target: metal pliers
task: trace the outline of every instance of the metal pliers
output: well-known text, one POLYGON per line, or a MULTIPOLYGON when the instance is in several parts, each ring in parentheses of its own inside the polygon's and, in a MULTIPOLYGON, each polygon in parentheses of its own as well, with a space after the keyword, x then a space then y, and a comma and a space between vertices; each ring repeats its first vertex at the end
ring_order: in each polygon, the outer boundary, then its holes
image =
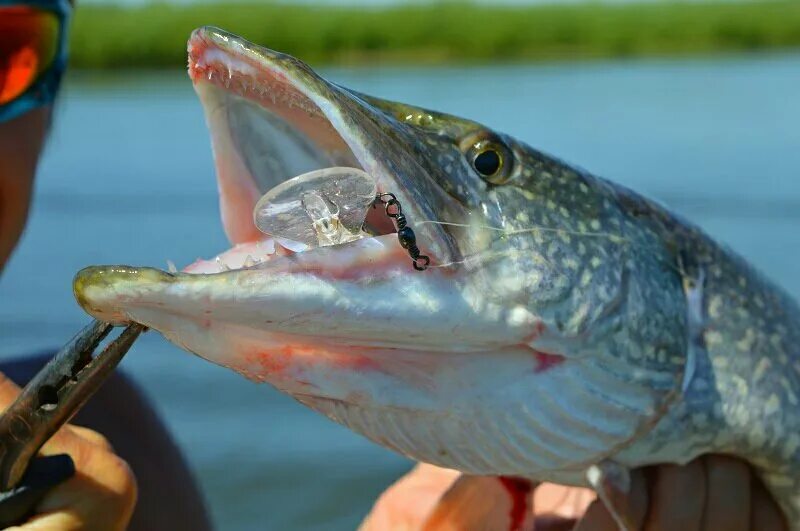
POLYGON ((93 353, 114 327, 109 324, 95 321, 80 332, 55 355, 24 388, 17 398, 0 416, 0 528, 21 523, 31 514, 37 504, 51 488, 71 477, 75 471, 74 463, 69 455, 62 454, 45 457, 35 457, 43 444, 77 412, 100 387, 145 328, 136 324, 130 325, 98 354, 93 353))

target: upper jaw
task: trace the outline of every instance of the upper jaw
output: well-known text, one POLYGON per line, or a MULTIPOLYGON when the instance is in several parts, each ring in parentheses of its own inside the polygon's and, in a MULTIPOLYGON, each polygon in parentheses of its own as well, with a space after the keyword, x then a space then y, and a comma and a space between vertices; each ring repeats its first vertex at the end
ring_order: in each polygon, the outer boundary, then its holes
MULTIPOLYGON (((445 202, 452 202, 433 182, 415 158, 413 139, 402 130, 404 126, 347 90, 326 81, 297 59, 253 44, 216 28, 204 27, 195 31, 189 41, 189 72, 204 108, 212 138, 220 195, 221 212, 226 232, 235 245, 264 238, 253 224, 251 213, 258 198, 279 183, 306 171, 333 166, 349 166, 363 169, 376 180, 379 193, 391 193, 396 196, 415 231, 422 251, 441 263, 455 260, 458 254, 456 243, 440 224, 413 225, 415 221, 436 219, 445 202)), ((385 234, 391 225, 385 217, 371 215, 367 221, 372 233, 385 234)))

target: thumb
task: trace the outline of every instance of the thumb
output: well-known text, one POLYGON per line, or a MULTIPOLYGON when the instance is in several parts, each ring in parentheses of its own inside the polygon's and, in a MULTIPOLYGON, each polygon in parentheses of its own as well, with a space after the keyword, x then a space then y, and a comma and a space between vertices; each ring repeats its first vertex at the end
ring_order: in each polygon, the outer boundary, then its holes
POLYGON ((14 401, 20 393, 21 389, 3 373, 0 373, 0 413, 9 407, 14 401))
POLYGON ((514 531, 520 531, 533 528, 532 498, 534 489, 537 485, 527 480, 515 478, 461 475, 443 495, 422 527, 424 531, 507 529, 514 531))

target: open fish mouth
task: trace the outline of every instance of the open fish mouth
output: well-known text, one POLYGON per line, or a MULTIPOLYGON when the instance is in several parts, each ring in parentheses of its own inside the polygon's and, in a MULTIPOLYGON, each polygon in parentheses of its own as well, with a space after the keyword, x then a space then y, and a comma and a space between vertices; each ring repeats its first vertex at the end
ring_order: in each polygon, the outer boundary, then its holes
MULTIPOLYGON (((216 28, 202 28, 194 32, 189 42, 189 72, 204 107, 212 138, 219 189, 221 214, 226 233, 235 247, 207 261, 201 260, 185 269, 185 273, 206 274, 255 267, 275 258, 291 256, 309 249, 299 242, 266 236, 254 225, 252 211, 258 199, 266 192, 288 179, 312 170, 333 167, 349 167, 363 170, 376 180, 378 193, 395 193, 410 220, 432 217, 432 207, 417 187, 409 186, 409 181, 425 179, 402 167, 414 162, 409 160, 396 164, 391 159, 391 149, 400 149, 379 122, 394 119, 376 111, 350 92, 323 79, 295 58, 254 45, 216 28), (399 167, 406 173, 401 177, 397 172, 399 167)), ((392 222, 381 208, 369 209, 363 228, 373 237, 353 242, 340 259, 333 261, 323 252, 323 258, 334 274, 357 274, 359 266, 367 266, 373 275, 399 265, 409 267, 408 255, 399 247, 392 222)), ((453 255, 454 249, 441 228, 417 228, 420 245, 428 255, 440 262, 453 255)), ((319 269, 318 261, 308 259, 309 267, 319 269)))
POLYGON ((536 318, 496 307, 489 320, 479 293, 465 296, 464 285, 454 281, 456 269, 438 266, 455 261, 459 251, 454 238, 440 224, 415 225, 415 221, 438 219, 442 212, 461 208, 436 183, 420 162, 418 140, 389 113, 370 104, 356 94, 324 80, 303 63, 292 57, 260 47, 217 28, 196 29, 189 41, 189 73, 203 105, 211 134, 219 189, 221 218, 233 247, 209 259, 201 259, 179 271, 125 266, 93 266, 80 271, 73 286, 80 305, 97 318, 116 323, 136 321, 161 331, 171 341, 210 360, 236 369, 255 379, 271 379, 271 363, 254 368, 252 356, 243 353, 245 342, 261 354, 279 345, 313 342, 314 349, 386 348, 421 351, 480 351, 524 337, 536 318), (342 166, 360 169, 375 180, 378 193, 394 193, 414 230, 420 250, 430 258, 430 270, 416 271, 407 250, 400 245, 391 220, 381 207, 369 209, 363 228, 369 236, 340 245, 310 248, 298 242, 262 234, 253 222, 253 209, 260 197, 278 184, 310 170, 342 166), (508 335, 508 322, 518 325, 517 334, 508 335))

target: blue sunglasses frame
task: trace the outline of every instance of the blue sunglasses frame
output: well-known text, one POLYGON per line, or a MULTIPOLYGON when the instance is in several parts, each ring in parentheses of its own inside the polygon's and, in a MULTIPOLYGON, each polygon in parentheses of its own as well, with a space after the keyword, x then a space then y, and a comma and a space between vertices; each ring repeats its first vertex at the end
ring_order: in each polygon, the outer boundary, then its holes
POLYGON ((11 6, 30 7, 53 13, 57 18, 59 24, 57 49, 52 63, 25 91, 14 99, 0 106, 0 122, 8 121, 34 109, 50 104, 55 100, 66 67, 68 54, 68 30, 72 12, 72 6, 69 0, 0 0, 0 7, 11 6))

